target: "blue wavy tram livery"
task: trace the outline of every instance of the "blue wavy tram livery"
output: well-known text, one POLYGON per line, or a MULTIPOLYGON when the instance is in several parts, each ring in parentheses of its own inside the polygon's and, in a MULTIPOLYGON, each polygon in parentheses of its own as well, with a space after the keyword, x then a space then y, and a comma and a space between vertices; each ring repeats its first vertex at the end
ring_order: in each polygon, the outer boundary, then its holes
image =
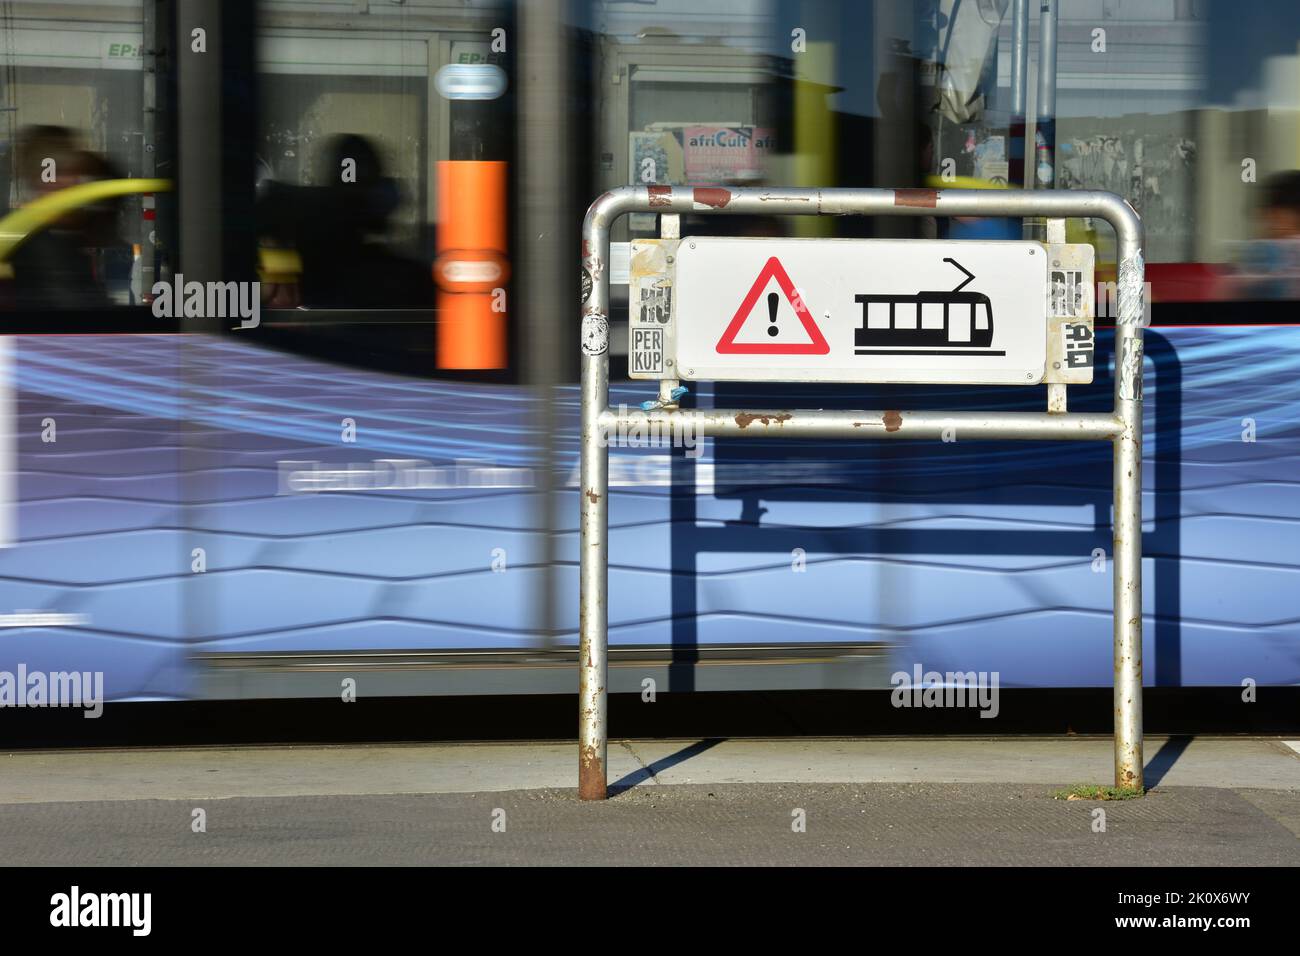
MULTIPOLYGON (((110 700, 314 695, 338 684, 338 666, 387 659, 387 694, 565 690, 576 680, 577 574, 577 388, 562 389, 556 471, 558 514, 548 568, 532 395, 522 388, 432 381, 348 368, 220 338, 172 335, 11 336, 10 387, 16 395, 15 539, 0 552, 0 669, 103 671, 110 700), (537 611, 542 588, 554 588, 559 632, 547 634, 537 611), (291 688, 290 672, 331 676, 291 688)), ((779 686, 797 661, 871 658, 874 667, 799 678, 842 686, 884 686, 894 670, 999 671, 1002 687, 1111 685, 1110 448, 1104 444, 961 442, 946 443, 703 442, 698 449, 618 447, 611 450, 610 642, 613 656, 665 661, 674 688, 779 686), (734 667, 711 683, 698 675, 742 648, 761 655, 765 667, 734 667)), ((1148 329, 1144 451, 1144 651, 1148 685, 1300 684, 1300 567, 1298 559, 1300 424, 1295 384, 1300 327, 1172 327, 1148 329)), ((1043 390, 717 385, 692 396, 697 405, 1041 409, 1043 390)), ((1109 408, 1108 335, 1101 332, 1097 383, 1070 391, 1072 409, 1109 408)), ((646 387, 623 383, 611 392, 614 404, 646 399, 646 387)))

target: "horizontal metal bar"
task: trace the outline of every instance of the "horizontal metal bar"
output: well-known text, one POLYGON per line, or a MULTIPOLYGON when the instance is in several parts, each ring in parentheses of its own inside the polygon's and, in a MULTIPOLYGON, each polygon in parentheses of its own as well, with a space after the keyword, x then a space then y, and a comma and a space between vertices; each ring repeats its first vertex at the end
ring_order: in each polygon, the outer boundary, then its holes
POLYGON ((1130 204, 1110 192, 1087 190, 1011 190, 863 189, 759 188, 737 189, 704 187, 624 186, 605 193, 592 204, 586 220, 586 233, 607 230, 615 219, 627 212, 793 215, 984 216, 1077 218, 1094 217, 1110 221, 1125 240, 1140 236, 1140 223, 1130 204))
POLYGON ((1113 440, 1125 427, 1117 418, 1106 414, 1026 412, 949 412, 943 411, 760 409, 693 409, 645 411, 623 407, 607 409, 598 421, 608 444, 622 438, 667 441, 685 437, 693 442, 696 437, 741 437, 803 439, 838 439, 871 438, 942 440, 993 439, 1016 440, 1113 440))

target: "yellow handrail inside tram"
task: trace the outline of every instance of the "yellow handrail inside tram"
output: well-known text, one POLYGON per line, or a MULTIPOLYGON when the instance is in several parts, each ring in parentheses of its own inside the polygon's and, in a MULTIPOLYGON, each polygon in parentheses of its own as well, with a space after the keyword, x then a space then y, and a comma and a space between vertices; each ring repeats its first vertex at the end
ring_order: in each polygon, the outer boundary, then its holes
POLYGON ((15 250, 34 233, 56 221, 65 214, 81 207, 104 199, 133 194, 163 192, 172 190, 172 181, 164 179, 126 178, 88 182, 53 192, 21 207, 0 220, 0 263, 6 263, 15 250))

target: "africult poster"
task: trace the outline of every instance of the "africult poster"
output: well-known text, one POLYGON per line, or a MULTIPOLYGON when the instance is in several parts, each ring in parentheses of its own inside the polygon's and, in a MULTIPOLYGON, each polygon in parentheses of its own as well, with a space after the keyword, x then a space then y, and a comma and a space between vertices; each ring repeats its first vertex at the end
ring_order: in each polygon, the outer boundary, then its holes
POLYGON ((761 178, 765 172, 766 158, 775 146, 775 130, 770 128, 743 126, 689 126, 684 128, 683 135, 687 184, 707 185, 761 178))
POLYGON ((629 172, 631 182, 641 184, 680 185, 714 185, 761 178, 765 169, 766 156, 775 148, 775 130, 771 128, 715 124, 665 128, 630 133, 629 172))

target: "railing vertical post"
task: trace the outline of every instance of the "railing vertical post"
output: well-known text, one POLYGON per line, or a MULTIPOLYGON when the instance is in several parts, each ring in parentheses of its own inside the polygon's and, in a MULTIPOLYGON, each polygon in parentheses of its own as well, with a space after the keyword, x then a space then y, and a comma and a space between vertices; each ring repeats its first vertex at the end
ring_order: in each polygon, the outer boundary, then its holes
POLYGON ((1144 279, 1141 223, 1134 212, 1128 224, 1115 223, 1118 239, 1118 315, 1115 331, 1114 413, 1124 429, 1114 438, 1113 485, 1114 690, 1115 786, 1143 788, 1142 659, 1143 655, 1142 618, 1142 418, 1144 279))
POLYGON ((607 728, 608 450, 600 419, 608 405, 609 282, 609 224, 613 210, 605 208, 598 199, 589 212, 583 226, 582 249, 581 402, 580 517, 579 698, 579 798, 586 800, 603 800, 607 794, 607 728))

